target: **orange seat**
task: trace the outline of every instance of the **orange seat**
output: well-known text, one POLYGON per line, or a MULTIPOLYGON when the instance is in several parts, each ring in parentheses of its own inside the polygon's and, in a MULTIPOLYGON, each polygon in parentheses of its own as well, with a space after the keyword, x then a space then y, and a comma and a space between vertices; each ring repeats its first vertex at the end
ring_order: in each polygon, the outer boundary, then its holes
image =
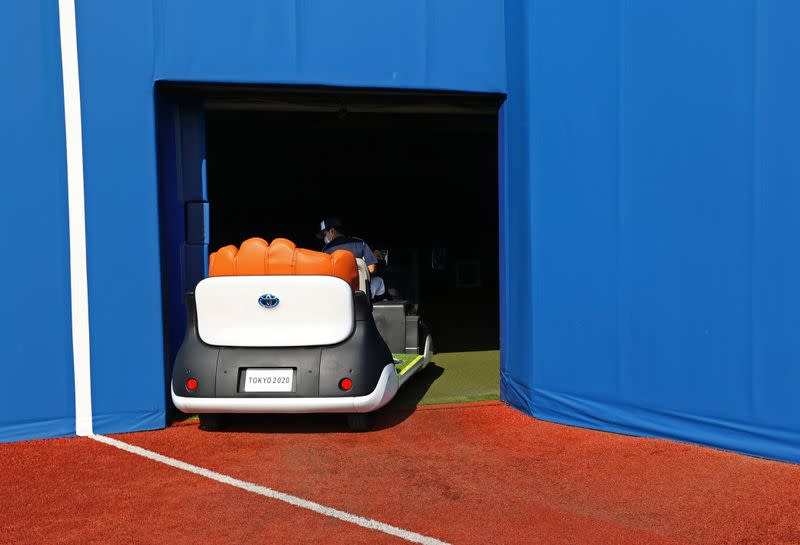
POLYGON ((359 277, 355 257, 350 251, 338 250, 330 254, 299 248, 290 240, 279 238, 270 243, 260 238, 250 238, 242 243, 240 249, 233 245, 226 246, 209 255, 209 276, 270 275, 317 275, 336 276, 348 282, 354 291, 359 289, 359 277))

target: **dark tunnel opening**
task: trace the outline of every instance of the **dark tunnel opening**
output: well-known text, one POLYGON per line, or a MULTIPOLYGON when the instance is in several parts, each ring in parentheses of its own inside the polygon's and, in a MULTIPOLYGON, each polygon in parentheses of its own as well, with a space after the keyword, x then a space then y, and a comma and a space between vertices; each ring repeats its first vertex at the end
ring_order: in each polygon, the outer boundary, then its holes
POLYGON ((376 108, 351 108, 346 104, 321 109, 293 110, 206 107, 206 147, 211 251, 258 235, 268 240, 283 236, 306 248, 321 249, 321 242, 314 237, 322 217, 341 217, 347 234, 365 239, 374 248, 388 251, 390 270, 386 284, 418 307, 434 335, 437 351, 493 350, 499 348, 498 219, 498 136, 496 99, 485 99, 489 107, 475 113, 387 111, 376 108))

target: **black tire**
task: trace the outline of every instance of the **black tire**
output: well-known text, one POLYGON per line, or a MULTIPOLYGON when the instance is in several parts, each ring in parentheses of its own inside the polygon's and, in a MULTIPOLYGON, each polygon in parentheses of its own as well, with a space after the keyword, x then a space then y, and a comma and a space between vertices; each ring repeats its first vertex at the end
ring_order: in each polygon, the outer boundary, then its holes
POLYGON ((370 413, 356 413, 347 415, 347 424, 350 431, 357 432, 364 432, 368 431, 372 428, 373 420, 373 415, 370 413))
POLYGON ((220 414, 200 414, 199 417, 201 430, 212 432, 215 431, 219 431, 225 428, 227 424, 227 420, 226 415, 220 414))

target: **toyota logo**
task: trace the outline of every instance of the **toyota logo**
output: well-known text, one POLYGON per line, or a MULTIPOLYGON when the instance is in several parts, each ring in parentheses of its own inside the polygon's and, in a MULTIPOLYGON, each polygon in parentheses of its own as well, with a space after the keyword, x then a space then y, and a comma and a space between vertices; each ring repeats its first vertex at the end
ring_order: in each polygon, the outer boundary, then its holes
POLYGON ((260 296, 258 300, 259 305, 265 309, 269 309, 277 307, 280 301, 279 298, 272 294, 267 293, 260 296))

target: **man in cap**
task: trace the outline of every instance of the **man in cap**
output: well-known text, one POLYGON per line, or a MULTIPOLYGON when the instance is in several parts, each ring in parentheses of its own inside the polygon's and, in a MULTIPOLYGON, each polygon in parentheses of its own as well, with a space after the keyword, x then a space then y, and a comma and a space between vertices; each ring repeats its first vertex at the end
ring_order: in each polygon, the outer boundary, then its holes
POLYGON ((323 239, 325 244, 322 250, 324 252, 330 254, 337 250, 346 250, 352 252, 356 258, 364 258, 370 273, 374 273, 376 269, 377 260, 372 250, 364 240, 354 237, 349 237, 344 233, 341 220, 337 218, 326 218, 320 224, 320 230, 316 235, 318 239, 323 239))
MULTIPOLYGON (((323 240, 325 244, 322 251, 329 254, 341 249, 351 252, 357 258, 363 258, 371 275, 377 271, 378 260, 374 252, 363 239, 348 236, 344 233, 341 220, 337 218, 326 218, 320 224, 320 230, 316 237, 323 240)), ((379 276, 371 276, 370 281, 371 297, 375 300, 385 295, 385 285, 383 279, 379 276)))

